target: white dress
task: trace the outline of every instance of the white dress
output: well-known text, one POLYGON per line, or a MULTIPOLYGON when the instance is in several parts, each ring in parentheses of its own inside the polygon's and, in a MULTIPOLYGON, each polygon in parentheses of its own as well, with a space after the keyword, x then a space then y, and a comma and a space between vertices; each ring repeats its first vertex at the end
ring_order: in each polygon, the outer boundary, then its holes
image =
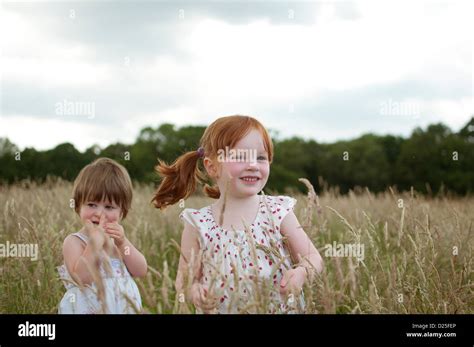
POLYGON ((294 206, 297 200, 286 196, 269 196, 261 195, 259 209, 255 220, 244 230, 225 230, 216 223, 210 205, 199 210, 191 209, 185 209, 179 216, 197 229, 202 260, 202 272, 201 283, 209 288, 213 295, 217 296, 220 303, 215 313, 303 313, 305 304, 302 293, 284 299, 279 293, 280 283, 284 271, 292 268, 292 263, 280 231, 281 222, 288 213, 294 206))
MULTIPOLYGON (((140 294, 137 285, 131 276, 122 260, 115 258, 109 258, 110 267, 108 272, 101 264, 100 272, 104 285, 105 299, 103 308, 97 296, 97 287, 95 283, 86 286, 82 288, 73 280, 64 264, 57 268, 61 279, 67 290, 60 303, 58 313, 61 314, 98 314, 102 313, 113 314, 119 314, 136 313, 141 311, 142 307, 140 294)), ((88 240, 88 236, 78 232, 73 234, 87 244, 88 240)))

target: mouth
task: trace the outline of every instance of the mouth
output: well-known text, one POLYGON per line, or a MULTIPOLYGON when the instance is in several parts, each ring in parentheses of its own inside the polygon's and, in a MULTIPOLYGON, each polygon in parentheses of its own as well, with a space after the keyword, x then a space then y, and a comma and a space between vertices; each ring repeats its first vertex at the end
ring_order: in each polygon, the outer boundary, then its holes
POLYGON ((239 179, 248 184, 252 184, 257 182, 261 179, 259 177, 253 176, 244 176, 239 179))
POLYGON ((99 225, 99 222, 97 221, 93 221, 91 222, 95 225, 99 225))

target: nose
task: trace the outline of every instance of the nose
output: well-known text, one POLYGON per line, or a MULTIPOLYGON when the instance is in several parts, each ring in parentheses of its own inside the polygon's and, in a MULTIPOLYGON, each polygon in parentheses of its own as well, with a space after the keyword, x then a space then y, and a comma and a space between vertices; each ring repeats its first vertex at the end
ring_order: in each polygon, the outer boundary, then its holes
POLYGON ((102 206, 98 206, 94 211, 94 216, 98 217, 99 219, 101 216, 104 212, 104 210, 102 206))
POLYGON ((257 163, 258 162, 254 160, 250 160, 252 161, 249 161, 248 166, 248 170, 253 171, 258 171, 259 169, 257 163))

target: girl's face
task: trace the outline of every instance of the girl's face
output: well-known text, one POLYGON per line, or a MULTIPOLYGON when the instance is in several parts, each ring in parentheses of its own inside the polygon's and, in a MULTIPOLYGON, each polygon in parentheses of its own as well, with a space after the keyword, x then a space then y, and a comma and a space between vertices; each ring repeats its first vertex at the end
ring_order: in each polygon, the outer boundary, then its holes
POLYGON ((103 201, 99 202, 95 201, 86 201, 81 207, 79 213, 82 222, 84 225, 86 221, 90 221, 94 224, 98 225, 100 220, 101 214, 105 214, 105 223, 113 223, 119 221, 121 217, 121 208, 117 205, 108 201, 103 201))
POLYGON ((220 171, 217 179, 217 183, 221 192, 224 192, 228 188, 228 193, 235 197, 242 198, 252 196, 259 193, 264 187, 267 182, 270 171, 270 164, 268 158, 268 154, 265 149, 263 139, 259 131, 254 128, 244 137, 236 143, 235 147, 227 150, 227 156, 222 155, 217 158, 220 171))

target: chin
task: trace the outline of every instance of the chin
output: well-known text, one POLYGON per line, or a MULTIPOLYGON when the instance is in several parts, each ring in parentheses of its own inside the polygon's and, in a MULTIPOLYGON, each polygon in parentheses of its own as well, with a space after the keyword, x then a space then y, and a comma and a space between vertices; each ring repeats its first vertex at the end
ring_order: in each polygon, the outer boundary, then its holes
POLYGON ((262 188, 258 187, 259 188, 255 187, 255 188, 242 189, 238 191, 239 195, 247 197, 253 196, 258 194, 261 192, 262 188))

